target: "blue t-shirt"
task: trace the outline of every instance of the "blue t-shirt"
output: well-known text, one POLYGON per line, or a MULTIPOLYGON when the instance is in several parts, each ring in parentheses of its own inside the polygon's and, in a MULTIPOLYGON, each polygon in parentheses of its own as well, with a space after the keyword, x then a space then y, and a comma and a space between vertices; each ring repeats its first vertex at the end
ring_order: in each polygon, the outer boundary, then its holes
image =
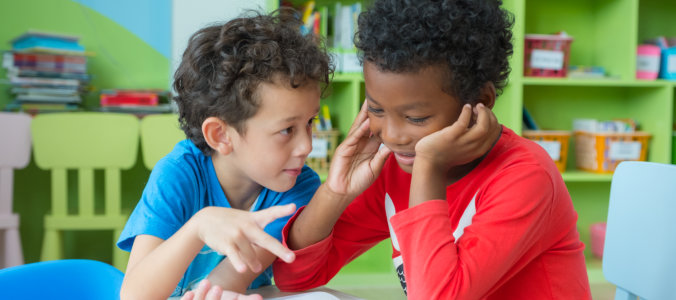
MULTIPOLYGON (((126 251, 131 251, 135 236, 143 234, 151 235, 166 240, 182 227, 191 217, 201 209, 208 206, 230 207, 216 174, 211 157, 205 155, 189 140, 183 140, 177 144, 171 152, 157 163, 151 173, 140 200, 130 217, 117 243, 118 247, 126 251)), ((256 211, 277 205, 295 203, 297 208, 307 204, 314 194, 320 183, 319 178, 315 172, 305 165, 297 178, 295 186, 283 193, 276 192, 263 187, 250 211, 256 211)), ((205 245, 204 247, 191 263, 172 295, 181 296, 209 274, 225 257, 205 245)), ((290 216, 272 221, 264 228, 265 232, 281 241, 281 232, 290 216)), ((272 270, 269 266, 262 274, 253 281, 249 288, 252 289, 271 284, 272 270)))

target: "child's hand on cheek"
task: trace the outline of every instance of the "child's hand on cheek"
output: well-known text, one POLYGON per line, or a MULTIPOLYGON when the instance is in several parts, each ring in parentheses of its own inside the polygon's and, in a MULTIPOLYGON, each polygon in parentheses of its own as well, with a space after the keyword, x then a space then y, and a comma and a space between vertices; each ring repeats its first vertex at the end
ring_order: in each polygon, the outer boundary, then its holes
POLYGON ((337 148, 332 159, 328 177, 326 181, 326 185, 331 192, 347 198, 354 198, 368 188, 375 180, 381 171, 385 161, 391 151, 386 147, 380 148, 381 140, 377 137, 371 134, 369 128, 369 121, 366 109, 366 103, 365 101, 347 136, 337 148))
POLYGON ((490 109, 479 103, 473 110, 469 104, 465 104, 458 119, 454 124, 421 139, 415 146, 416 156, 415 162, 425 162, 437 167, 444 172, 455 166, 462 165, 471 162, 487 153, 497 139, 500 133, 499 124, 496 117, 490 109), (477 115, 475 124, 470 127, 470 123, 473 112, 477 115))

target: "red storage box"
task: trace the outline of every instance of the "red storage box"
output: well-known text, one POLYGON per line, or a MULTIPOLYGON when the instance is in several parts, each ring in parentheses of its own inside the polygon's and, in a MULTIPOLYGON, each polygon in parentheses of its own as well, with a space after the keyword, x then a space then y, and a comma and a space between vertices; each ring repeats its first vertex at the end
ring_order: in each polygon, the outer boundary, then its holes
POLYGON ((566 77, 569 60, 570 47, 573 40, 570 36, 563 35, 526 34, 525 39, 524 56, 524 76, 547 77, 566 77))

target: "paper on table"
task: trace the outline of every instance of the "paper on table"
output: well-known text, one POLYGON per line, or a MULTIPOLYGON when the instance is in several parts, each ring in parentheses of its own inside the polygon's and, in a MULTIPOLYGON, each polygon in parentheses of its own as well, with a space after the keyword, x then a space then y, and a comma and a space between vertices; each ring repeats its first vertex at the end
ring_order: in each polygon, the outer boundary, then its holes
POLYGON ((326 292, 315 291, 313 292, 308 292, 300 294, 286 296, 269 298, 265 298, 263 299, 276 300, 339 300, 339 298, 333 295, 326 292))

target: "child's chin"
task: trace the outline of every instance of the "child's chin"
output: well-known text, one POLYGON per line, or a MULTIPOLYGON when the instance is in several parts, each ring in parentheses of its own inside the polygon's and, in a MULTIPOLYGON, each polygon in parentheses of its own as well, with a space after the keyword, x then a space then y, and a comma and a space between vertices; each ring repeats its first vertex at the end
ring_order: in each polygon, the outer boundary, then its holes
POLYGON ((413 166, 411 165, 403 164, 397 161, 397 163, 400 169, 405 172, 411 175, 413 166))
POLYGON ((267 189, 277 192, 282 193, 287 191, 291 189, 295 184, 296 180, 291 180, 285 179, 287 180, 278 180, 278 181, 266 186, 267 189))

